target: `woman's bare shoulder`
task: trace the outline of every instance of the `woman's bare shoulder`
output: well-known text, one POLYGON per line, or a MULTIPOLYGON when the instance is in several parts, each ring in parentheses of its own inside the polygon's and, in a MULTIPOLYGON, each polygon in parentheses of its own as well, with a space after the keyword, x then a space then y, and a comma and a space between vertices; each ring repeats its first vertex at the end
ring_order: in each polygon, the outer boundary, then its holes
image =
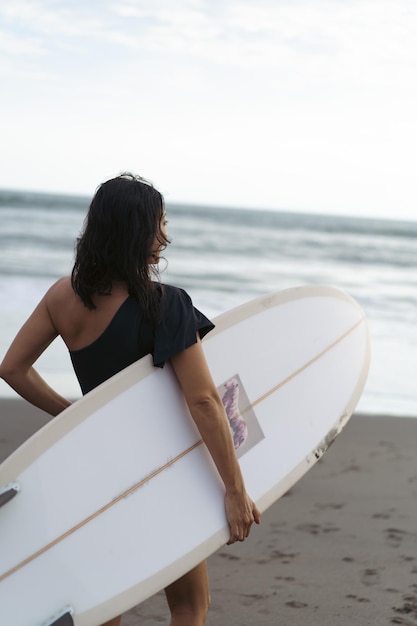
POLYGON ((45 301, 49 311, 52 312, 58 310, 62 310, 62 306, 67 309, 80 304, 80 300, 74 291, 72 286, 70 277, 66 276, 59 279, 51 286, 45 295, 45 301))

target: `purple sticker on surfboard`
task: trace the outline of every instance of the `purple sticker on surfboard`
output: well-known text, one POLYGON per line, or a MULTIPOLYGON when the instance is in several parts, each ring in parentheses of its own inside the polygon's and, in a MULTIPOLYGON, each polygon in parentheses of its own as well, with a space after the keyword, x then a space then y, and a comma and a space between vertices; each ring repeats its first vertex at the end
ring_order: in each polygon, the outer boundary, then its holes
POLYGON ((237 373, 221 385, 218 388, 231 428, 236 454, 238 458, 242 456, 264 438, 263 432, 260 426, 253 408, 249 400, 239 375, 237 373))

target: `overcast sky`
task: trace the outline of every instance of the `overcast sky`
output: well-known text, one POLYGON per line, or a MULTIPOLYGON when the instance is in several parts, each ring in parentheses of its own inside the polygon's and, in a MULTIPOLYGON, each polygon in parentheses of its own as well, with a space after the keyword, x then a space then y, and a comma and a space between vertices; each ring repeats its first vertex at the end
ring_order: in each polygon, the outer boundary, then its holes
POLYGON ((352 214, 417 218, 417 1, 411 0, 199 0, 0 0, 0 188, 52 191, 90 195, 101 181, 129 169, 151 179, 169 201, 352 214))

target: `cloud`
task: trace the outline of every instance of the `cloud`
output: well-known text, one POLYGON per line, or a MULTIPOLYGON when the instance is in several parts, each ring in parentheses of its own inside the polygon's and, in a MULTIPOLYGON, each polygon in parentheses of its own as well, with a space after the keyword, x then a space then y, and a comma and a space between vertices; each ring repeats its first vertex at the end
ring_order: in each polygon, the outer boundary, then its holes
POLYGON ((251 50, 255 42, 259 48, 264 41, 269 51, 271 44, 282 44, 295 51, 312 53, 317 55, 369 49, 375 39, 380 46, 374 51, 379 53, 389 48, 391 54, 406 56, 404 45, 413 46, 412 20, 417 14, 416 6, 409 0, 400 0, 396 3, 387 0, 376 3, 372 0, 352 1, 348 2, 321 0, 314 2, 285 2, 260 0, 256 3, 239 0, 231 0, 221 3, 181 1, 174 4, 165 1, 139 2, 126 0, 110 7, 113 14, 130 20, 130 27, 136 29, 140 24, 149 40, 154 37, 154 45, 167 50, 171 47, 182 49, 188 42, 201 41, 200 54, 206 54, 208 45, 212 55, 215 45, 221 46, 228 42, 239 43, 240 48, 251 50))
POLYGON ((289 63, 295 63, 298 68, 333 67, 339 64, 342 70, 347 67, 369 65, 390 64, 400 61, 407 67, 417 62, 417 50, 414 44, 414 36, 417 19, 417 8, 413 0, 382 0, 377 3, 373 0, 318 0, 314 3, 307 1, 259 0, 255 3, 243 0, 228 0, 222 3, 205 0, 178 0, 174 3, 167 0, 123 0, 111 3, 93 1, 89 3, 45 0, 16 0, 0 5, 0 15, 6 25, 3 30, 9 29, 9 49, 24 49, 29 45, 43 51, 64 45, 81 46, 103 45, 147 51, 151 54, 170 54, 186 56, 191 59, 244 68, 276 69, 287 68, 289 63))
MULTIPOLYGON (((342 186, 354 195, 358 189, 369 189, 369 198, 388 172, 400 179, 411 160, 409 154, 416 130, 414 119, 417 94, 417 6, 413 0, 211 0, 20 0, 0 2, 0 71, 4 88, 2 130, 10 135, 2 176, 13 176, 22 159, 21 145, 25 146, 26 169, 38 186, 52 183, 42 176, 51 161, 55 186, 67 184, 66 171, 72 171, 72 183, 91 177, 92 162, 98 175, 137 163, 146 164, 146 171, 167 181, 178 199, 186 192, 179 186, 185 170, 193 182, 193 194, 236 194, 242 174, 233 179, 232 170, 263 177, 270 204, 279 204, 305 192, 306 203, 332 202, 342 186), (52 155, 59 154, 62 161, 58 166, 52 155), (213 187, 212 176, 223 184, 213 187)), ((416 193, 404 190, 412 201, 416 193)))
POLYGON ((43 42, 38 38, 24 38, 8 31, 0 29, 0 55, 17 56, 34 55, 38 55, 40 56, 45 54, 45 47, 43 42))

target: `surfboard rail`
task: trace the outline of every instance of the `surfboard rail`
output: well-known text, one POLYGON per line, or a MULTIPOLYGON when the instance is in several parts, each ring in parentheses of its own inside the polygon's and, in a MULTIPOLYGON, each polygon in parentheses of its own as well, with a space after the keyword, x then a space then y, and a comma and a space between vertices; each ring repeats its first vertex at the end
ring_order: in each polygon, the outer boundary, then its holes
MULTIPOLYGON (((20 617, 14 613, 10 598, 17 586, 26 591, 33 619, 44 626, 89 626, 111 619, 160 590, 223 545, 228 539, 223 486, 186 406, 180 389, 169 364, 162 370, 153 367, 149 354, 79 400, 28 440, 0 466, 0 519, 8 531, 0 536, 0 601, 10 619, 7 626, 28 626, 27 614, 19 605, 20 617), (178 505, 179 498, 185 515, 172 521, 176 542, 166 536, 162 522, 178 505), (48 581, 48 597, 41 593, 36 582, 45 577, 48 581), (65 583, 65 593, 57 583, 56 571, 65 583), (106 570, 118 572, 117 579, 105 574, 106 570), (152 534, 159 538, 152 552, 152 534), (91 587, 93 577, 101 582, 91 587), (47 495, 54 492, 53 504, 47 495), (21 541, 23 523, 25 541, 21 541), (110 450, 113 463, 108 462, 110 450)), ((262 512, 287 491, 320 459, 347 423, 365 386, 370 358, 369 330, 363 310, 350 296, 331 286, 289 289, 254 300, 216 318, 216 327, 203 341, 204 350, 232 428, 236 451, 249 492, 262 512)))

